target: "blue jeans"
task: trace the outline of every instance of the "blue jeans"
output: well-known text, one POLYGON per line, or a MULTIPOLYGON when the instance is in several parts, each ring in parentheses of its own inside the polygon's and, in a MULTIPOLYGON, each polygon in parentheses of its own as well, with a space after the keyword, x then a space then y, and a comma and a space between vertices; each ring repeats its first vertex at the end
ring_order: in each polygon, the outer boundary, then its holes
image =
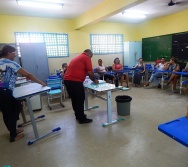
POLYGON ((162 77, 162 73, 156 72, 157 73, 153 73, 150 78, 149 80, 150 84, 154 79, 155 85, 159 85, 159 81, 158 78, 161 77, 162 77))

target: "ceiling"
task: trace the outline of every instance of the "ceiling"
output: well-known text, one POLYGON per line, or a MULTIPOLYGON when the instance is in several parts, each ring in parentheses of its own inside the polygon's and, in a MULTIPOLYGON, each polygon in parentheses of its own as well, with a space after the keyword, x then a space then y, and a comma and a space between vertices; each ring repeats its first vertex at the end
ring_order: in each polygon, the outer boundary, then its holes
POLYGON ((179 12, 184 10, 188 10, 188 0, 173 0, 173 2, 177 2, 177 4, 173 6, 168 6, 168 3, 171 1, 169 0, 148 0, 144 2, 129 9, 129 10, 133 10, 140 11, 148 13, 147 14, 145 19, 128 19, 123 16, 122 13, 119 13, 107 19, 106 20, 106 21, 119 22, 137 23, 139 23, 156 18, 168 15, 179 12), (179 5, 178 3, 179 1, 179 5))
MULTIPOLYGON (((16 3, 16 0, 1 0, 0 5, 0 14, 5 15, 19 15, 23 16, 44 17, 50 18, 69 19, 73 19, 88 11, 103 1, 104 0, 60 0, 64 5, 62 9, 58 10, 41 9, 37 8, 32 8, 20 6, 16 3)), ((144 12, 148 13, 145 19, 129 19, 125 18, 122 14, 122 12, 110 17, 103 20, 103 21, 112 22, 134 23, 139 23, 155 18, 163 16, 168 15, 185 10, 188 10, 188 0, 173 0, 173 2, 177 2, 178 3, 173 6, 168 6, 169 1, 171 0, 148 0, 140 4, 130 8, 127 10, 135 10, 144 12)))

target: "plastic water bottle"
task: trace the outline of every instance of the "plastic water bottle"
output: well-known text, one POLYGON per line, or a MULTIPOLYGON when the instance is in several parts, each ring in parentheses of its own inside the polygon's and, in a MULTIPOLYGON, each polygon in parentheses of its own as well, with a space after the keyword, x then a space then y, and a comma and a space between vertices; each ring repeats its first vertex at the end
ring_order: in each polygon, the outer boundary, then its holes
POLYGON ((115 87, 118 87, 119 86, 119 82, 118 75, 116 75, 115 80, 115 87))

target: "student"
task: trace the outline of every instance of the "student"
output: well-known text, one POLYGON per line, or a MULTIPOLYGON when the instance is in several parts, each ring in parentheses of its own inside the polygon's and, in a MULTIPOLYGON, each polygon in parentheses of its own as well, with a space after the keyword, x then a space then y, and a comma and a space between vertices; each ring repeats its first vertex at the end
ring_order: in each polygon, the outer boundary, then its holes
MULTIPOLYGON (((182 88, 182 90, 186 95, 188 92, 188 86, 187 84, 185 88, 182 88)), ((188 62, 187 62, 185 68, 181 71, 185 72, 188 72, 188 62)), ((186 77, 187 77, 187 76, 186 75, 186 77)))
MULTIPOLYGON (((167 63, 167 67, 166 68, 172 72, 176 72, 180 71, 180 67, 178 63, 177 65, 177 60, 175 58, 171 58, 169 63, 167 63)), ((180 77, 180 75, 172 73, 171 73, 170 77, 166 84, 167 85, 169 85, 171 82, 172 80, 173 84, 173 92, 176 93, 177 91, 176 87, 177 81, 180 77)))
MULTIPOLYGON (((162 75, 162 73, 160 72, 156 72, 152 73, 152 74, 148 82, 144 85, 145 87, 149 86, 149 85, 154 79, 155 85, 158 87, 156 88, 161 88, 161 84, 159 82, 158 77, 161 77, 162 75)), ((160 63, 159 63, 154 67, 158 70, 164 70, 165 66, 165 58, 161 58, 160 63)))
POLYGON ((103 65, 102 59, 99 59, 98 62, 98 66, 96 68, 97 73, 98 73, 101 80, 103 80, 103 76, 104 76, 104 80, 108 83, 110 83, 110 79, 111 80, 113 84, 115 80, 115 77, 113 75, 105 74, 106 73, 108 69, 103 65))
POLYGON ((185 68, 184 70, 183 68, 183 72, 188 72, 188 63, 187 61, 185 68))
MULTIPOLYGON (((118 71, 122 71, 123 69, 123 67, 121 63, 120 65, 120 61, 118 57, 114 59, 114 64, 112 65, 112 69, 115 73, 116 71, 118 75, 118 71)), ((123 74, 123 73, 119 75, 120 77, 120 82, 122 87, 123 85, 124 77, 126 81, 127 89, 129 87, 128 84, 129 81, 128 74, 123 74)))
POLYGON ((78 120, 80 124, 83 124, 92 122, 92 119, 88 119, 84 113, 84 107, 85 93, 83 83, 86 77, 86 75, 89 75, 90 79, 96 84, 98 84, 98 80, 95 79, 91 61, 93 54, 90 49, 86 49, 84 52, 77 56, 72 59, 70 63, 64 76, 64 83, 71 98, 72 104, 73 109, 75 113, 76 120, 78 120))
POLYGON ((135 70, 133 78, 133 82, 134 86, 140 86, 140 84, 142 76, 146 75, 145 74, 145 64, 143 63, 143 59, 141 58, 137 61, 139 61, 138 64, 137 64, 133 67, 135 70))
POLYGON ((23 130, 24 129, 16 129, 16 125, 18 118, 19 120, 19 115, 21 108, 20 104, 13 96, 13 92, 15 85, 17 74, 18 73, 23 76, 30 80, 34 81, 44 86, 45 86, 45 84, 23 69, 20 65, 13 61, 15 57, 15 53, 16 49, 14 47, 7 45, 5 45, 0 52, 0 110, 2 111, 3 117, 4 122, 7 128, 10 133, 10 142, 13 142, 18 140, 24 137, 23 130))
POLYGON ((68 66, 67 63, 63 63, 62 65, 62 69, 60 73, 60 76, 63 78, 67 69, 68 66))

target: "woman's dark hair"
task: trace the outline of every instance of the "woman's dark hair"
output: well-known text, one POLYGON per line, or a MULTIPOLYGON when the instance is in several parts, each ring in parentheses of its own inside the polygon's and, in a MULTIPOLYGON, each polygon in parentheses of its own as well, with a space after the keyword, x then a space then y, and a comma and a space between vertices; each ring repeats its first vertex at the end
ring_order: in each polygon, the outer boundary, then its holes
POLYGON ((170 59, 176 63, 178 62, 178 59, 174 57, 173 57, 170 59))
POLYGON ((117 56, 114 60, 114 65, 115 63, 115 61, 118 59, 120 63, 120 61, 118 57, 117 56))
POLYGON ((7 56, 8 54, 9 53, 14 52, 17 50, 15 48, 9 45, 5 45, 1 50, 0 53, 0 57, 7 56))

